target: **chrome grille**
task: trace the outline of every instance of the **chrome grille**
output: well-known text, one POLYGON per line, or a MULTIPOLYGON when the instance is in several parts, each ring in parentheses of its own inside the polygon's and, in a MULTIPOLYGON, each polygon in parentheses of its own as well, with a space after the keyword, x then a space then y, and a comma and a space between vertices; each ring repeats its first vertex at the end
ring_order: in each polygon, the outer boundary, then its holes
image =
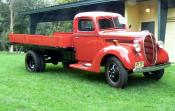
POLYGON ((157 56, 157 51, 156 42, 154 37, 150 35, 150 36, 145 37, 144 42, 144 46, 145 56, 149 64, 153 65, 154 64, 155 64, 157 56))

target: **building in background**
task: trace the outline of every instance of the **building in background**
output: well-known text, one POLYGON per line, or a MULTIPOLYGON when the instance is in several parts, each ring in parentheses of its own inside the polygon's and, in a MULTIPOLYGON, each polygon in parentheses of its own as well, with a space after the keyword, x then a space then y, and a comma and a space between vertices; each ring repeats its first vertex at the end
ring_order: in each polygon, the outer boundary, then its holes
POLYGON ((38 9, 22 12, 19 14, 24 15, 30 15, 31 21, 30 25, 31 33, 35 33, 36 28, 38 23, 43 22, 49 22, 65 20, 73 20, 74 15, 80 12, 93 11, 105 11, 114 12, 122 14, 126 18, 128 26, 127 27, 131 26, 131 31, 137 31, 148 30, 153 33, 156 37, 156 38, 165 42, 165 48, 168 52, 170 56, 170 61, 171 61, 175 62, 175 45, 174 47, 175 41, 175 0, 82 0, 79 2, 77 2, 59 5, 38 9))
POLYGON ((125 16, 127 20, 128 24, 128 26, 131 25, 131 31, 137 31, 148 30, 153 33, 155 34, 156 38, 160 40, 160 39, 164 41, 165 45, 165 48, 168 52, 170 57, 170 61, 175 62, 175 20, 175 0, 163 0, 165 1, 157 0, 128 0, 126 1, 125 2, 125 16), (160 11, 161 6, 160 5, 160 1, 162 4, 163 11, 160 11), (163 30, 166 32, 161 32, 163 30), (166 25, 161 25, 164 24, 166 25))
POLYGON ((165 41, 165 48, 168 52, 170 57, 170 61, 175 62, 175 8, 168 8, 167 21, 166 26, 165 41))

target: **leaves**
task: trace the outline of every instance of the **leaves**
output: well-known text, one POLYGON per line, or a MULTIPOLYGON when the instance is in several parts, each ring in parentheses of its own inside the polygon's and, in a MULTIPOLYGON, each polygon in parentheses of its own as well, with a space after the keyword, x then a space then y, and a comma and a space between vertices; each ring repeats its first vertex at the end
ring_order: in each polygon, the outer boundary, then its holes
POLYGON ((72 21, 62 21, 60 22, 54 22, 50 23, 52 22, 43 23, 39 23, 36 31, 36 34, 47 35, 51 35, 55 32, 72 32, 72 21))
POLYGON ((77 2, 81 0, 55 0, 56 3, 61 3, 59 4, 72 2, 77 2))
MULTIPOLYGON (((10 31, 10 3, 12 6, 13 15, 12 16, 14 20, 13 22, 14 26, 13 27, 14 33, 29 33, 29 16, 20 16, 18 13, 23 11, 35 9, 46 7, 58 4, 66 3, 71 2, 76 2, 80 0, 0 0, 0 39, 7 40, 8 37, 7 37, 10 31)), ((72 31, 72 21, 65 21, 67 22, 62 22, 44 23, 38 24, 37 31, 37 33, 46 35, 50 35, 54 32, 56 31, 61 32, 68 32, 72 31)))
POLYGON ((13 13, 14 25, 14 33, 29 33, 29 17, 27 16, 19 16, 18 14, 19 12, 29 10, 38 8, 43 7, 49 6, 51 4, 51 0, 0 0, 0 37, 3 37, 7 35, 4 35, 4 32, 9 33, 6 31, 9 31, 10 25, 10 11, 9 7, 10 3, 11 3, 14 14, 13 13))

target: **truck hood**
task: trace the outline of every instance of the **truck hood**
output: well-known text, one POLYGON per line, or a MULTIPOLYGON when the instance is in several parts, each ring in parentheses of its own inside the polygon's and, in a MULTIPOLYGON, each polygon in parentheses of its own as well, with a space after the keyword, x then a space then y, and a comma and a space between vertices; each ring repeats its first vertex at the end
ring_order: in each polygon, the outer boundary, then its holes
POLYGON ((98 33, 100 34, 98 35, 103 36, 111 36, 115 37, 113 36, 122 37, 147 37, 145 36, 152 34, 147 31, 138 32, 134 32, 120 31, 102 31, 98 33))

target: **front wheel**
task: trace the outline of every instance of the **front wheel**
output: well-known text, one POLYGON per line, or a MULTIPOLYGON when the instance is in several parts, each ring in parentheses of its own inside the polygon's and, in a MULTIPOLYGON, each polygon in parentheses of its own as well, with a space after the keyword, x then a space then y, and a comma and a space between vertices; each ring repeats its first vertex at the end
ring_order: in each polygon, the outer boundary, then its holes
POLYGON ((107 60, 105 68, 105 73, 106 79, 109 85, 113 86, 114 87, 124 88, 126 86, 128 78, 128 73, 120 61, 115 57, 111 57, 107 60))
POLYGON ((164 73, 164 69, 159 70, 150 72, 145 72, 143 73, 146 78, 151 78, 157 80, 161 79, 163 77, 164 73))

